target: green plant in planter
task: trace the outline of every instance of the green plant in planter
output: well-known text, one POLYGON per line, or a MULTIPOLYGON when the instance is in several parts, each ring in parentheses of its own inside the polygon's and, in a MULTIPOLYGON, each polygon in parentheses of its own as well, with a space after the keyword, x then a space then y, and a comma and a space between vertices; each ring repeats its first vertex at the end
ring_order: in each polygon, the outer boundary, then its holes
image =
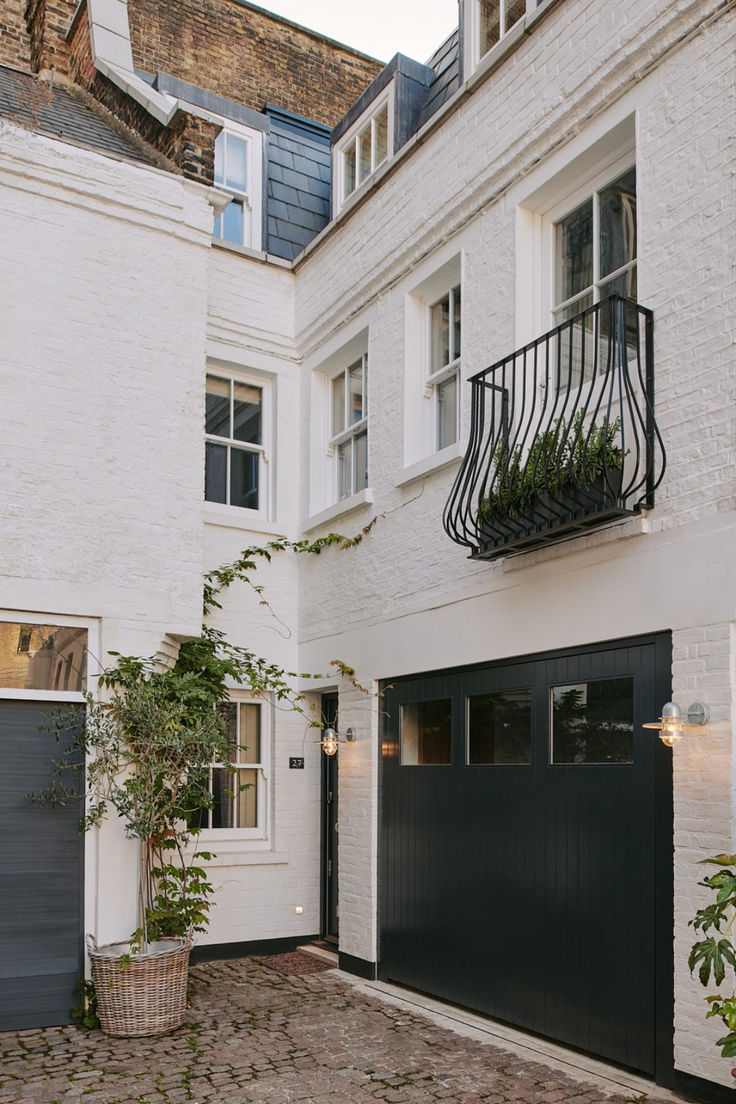
POLYGON ((492 461, 496 474, 492 490, 479 501, 477 521, 488 524, 495 518, 517 519, 533 511, 534 502, 543 492, 558 496, 575 487, 585 490, 607 471, 623 469, 624 454, 617 444, 621 427, 620 418, 599 426, 594 422, 586 432, 584 425, 584 411, 578 411, 569 428, 564 418, 556 419, 550 428, 536 436, 525 460, 519 445, 510 454, 507 440, 501 440, 495 449, 492 461))
MULTIPOLYGON (((266 660, 249 649, 229 643, 221 632, 205 624, 199 636, 182 644, 175 665, 163 671, 151 660, 111 653, 116 663, 99 677, 99 686, 107 695, 102 701, 87 693, 84 724, 77 743, 57 766, 52 782, 37 799, 50 804, 85 798, 87 808, 80 827, 85 831, 101 823, 111 810, 122 819, 128 837, 139 841, 140 860, 138 902, 139 926, 131 938, 131 954, 146 950, 153 940, 184 936, 206 928, 212 887, 201 864, 213 856, 196 848, 198 814, 212 806, 208 772, 213 762, 229 765, 231 748, 221 708, 228 699, 228 679, 258 695, 267 695, 299 712, 307 712, 303 699, 293 686, 294 673, 266 660), (84 792, 63 780, 68 770, 85 771, 84 792)), ((245 549, 236 561, 210 571, 204 579, 203 610, 205 616, 220 606, 220 594, 236 580, 249 584, 266 606, 262 586, 251 579, 256 566, 282 551, 317 555, 327 547, 354 548, 373 527, 373 521, 351 539, 335 533, 313 541, 278 540, 245 549)), ((50 727, 59 731, 68 727, 67 714, 53 716, 50 727)))
MULTIPOLYGON (((210 762, 227 761, 230 746, 216 698, 204 696, 198 680, 175 670, 157 671, 151 661, 119 656, 117 667, 106 670, 99 682, 110 693, 102 702, 87 694, 85 718, 78 742, 86 760, 85 781, 86 811, 80 826, 85 831, 101 823, 112 809, 123 821, 127 837, 138 840, 140 861, 138 895, 139 927, 132 940, 133 950, 147 950, 152 940, 188 934, 190 930, 204 930, 207 922, 207 899, 211 890, 199 862, 210 857, 206 852, 191 851, 195 835, 185 827, 191 810, 207 807, 212 802, 206 783, 210 762)), ((79 795, 59 780, 46 796, 56 801, 79 795)), ((52 720, 52 728, 67 723, 61 714, 52 720)))
MULTIPOLYGON (((688 963, 691 973, 698 967, 698 978, 705 987, 712 976, 716 985, 723 984, 728 969, 736 975, 736 950, 726 934, 732 928, 736 916, 736 854, 720 854, 702 861, 720 867, 717 873, 705 877, 698 884, 715 891, 716 901, 697 911, 689 925, 703 934, 704 938, 694 944, 690 952, 688 963)), ((714 994, 705 997, 709 1007, 706 1018, 720 1018, 728 1030, 726 1034, 715 1042, 724 1058, 736 1057, 736 992, 730 996, 714 994)))

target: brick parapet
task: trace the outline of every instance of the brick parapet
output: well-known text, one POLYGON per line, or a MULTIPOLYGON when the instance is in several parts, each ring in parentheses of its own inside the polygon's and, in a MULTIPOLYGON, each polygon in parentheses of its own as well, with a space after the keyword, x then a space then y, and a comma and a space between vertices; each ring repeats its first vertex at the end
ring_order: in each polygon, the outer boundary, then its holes
POLYGON ((30 67, 36 72, 52 69, 61 76, 69 76, 71 52, 67 37, 77 5, 75 0, 28 0, 25 10, 25 18, 30 45, 30 67))
POLYGON ((164 157, 169 167, 179 171, 183 176, 201 183, 212 184, 214 177, 214 143, 219 127, 186 112, 178 111, 168 126, 164 126, 141 105, 95 68, 92 52, 86 4, 79 9, 68 37, 70 58, 70 77, 75 84, 105 108, 123 125, 164 157))
POLYGON ((135 67, 153 73, 162 71, 259 111, 268 102, 333 127, 383 67, 381 62, 239 0, 130 0, 128 7, 135 67))

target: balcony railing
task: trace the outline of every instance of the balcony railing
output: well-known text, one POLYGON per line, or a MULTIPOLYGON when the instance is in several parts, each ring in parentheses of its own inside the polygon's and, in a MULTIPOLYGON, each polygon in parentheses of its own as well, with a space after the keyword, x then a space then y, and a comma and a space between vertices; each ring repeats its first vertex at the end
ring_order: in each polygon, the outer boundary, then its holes
POLYGON ((472 378, 471 428, 468 448, 445 509, 443 526, 454 541, 469 548, 471 556, 488 559, 561 540, 651 507, 665 468, 664 446, 654 419, 653 322, 651 311, 613 294, 472 378))

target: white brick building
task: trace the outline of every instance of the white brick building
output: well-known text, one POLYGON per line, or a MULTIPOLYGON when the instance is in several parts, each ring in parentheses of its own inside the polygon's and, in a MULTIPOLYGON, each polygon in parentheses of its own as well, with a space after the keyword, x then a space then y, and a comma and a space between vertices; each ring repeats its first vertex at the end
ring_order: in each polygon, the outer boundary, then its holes
MULTIPOLYGON (((734 3, 721 0, 623 0, 613 9, 597 0, 460 1, 460 28, 425 67, 397 56, 331 133, 276 107, 257 112, 160 73, 153 83, 96 47, 97 65, 136 112, 182 111, 224 130, 215 149, 215 186, 170 162, 108 118, 105 132, 74 145, 23 98, 11 70, 0 125, 0 248, 5 276, 0 347, 4 409, 0 599, 0 695, 7 736, 30 731, 18 711, 79 697, 80 682, 21 683, 13 672, 31 627, 85 631, 95 663, 109 652, 168 655, 199 630, 202 572, 275 535, 353 534, 378 519, 360 546, 311 558, 282 556, 258 572, 270 605, 234 587, 212 623, 288 670, 324 674, 302 687, 352 740, 329 767, 303 718, 232 692, 262 711, 257 800, 243 825, 209 829, 217 900, 203 955, 332 937, 344 968, 411 986, 636 1069, 699 1100, 725 1100, 731 1072, 713 1044, 724 1029, 704 1019, 704 991, 686 968, 703 857, 734 849, 734 534, 736 530, 732 143, 734 3), (641 725, 656 720, 665 701, 706 703, 710 720, 670 750, 641 725), (309 225, 310 244, 286 246, 288 227, 309 225), (314 213, 323 200, 331 155, 331 215, 314 213), (336 658, 354 669, 356 682, 329 674, 336 658), (600 429, 609 430, 609 451, 593 456, 600 429), (339 788, 339 833, 326 793, 339 788), (251 174, 233 184, 240 150, 251 174)), ((64 854, 83 896, 83 927, 105 942, 129 933, 130 848, 110 827, 64 854)), ((106 29, 110 5, 89 0, 91 26, 106 29)), ((38 1021, 21 1006, 8 1028, 38 1021)), ((33 885, 32 846, 21 884, 33 885)), ((2 802, 18 805, 17 781, 2 802)))

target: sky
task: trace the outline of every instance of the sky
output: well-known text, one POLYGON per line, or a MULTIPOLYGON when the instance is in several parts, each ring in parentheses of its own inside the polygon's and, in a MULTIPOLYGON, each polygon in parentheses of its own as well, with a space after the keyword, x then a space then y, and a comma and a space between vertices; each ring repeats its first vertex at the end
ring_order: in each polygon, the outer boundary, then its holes
POLYGON ((458 24, 458 0, 370 0, 366 3, 359 3, 354 0, 251 0, 258 5, 386 62, 398 51, 424 63, 458 24))

